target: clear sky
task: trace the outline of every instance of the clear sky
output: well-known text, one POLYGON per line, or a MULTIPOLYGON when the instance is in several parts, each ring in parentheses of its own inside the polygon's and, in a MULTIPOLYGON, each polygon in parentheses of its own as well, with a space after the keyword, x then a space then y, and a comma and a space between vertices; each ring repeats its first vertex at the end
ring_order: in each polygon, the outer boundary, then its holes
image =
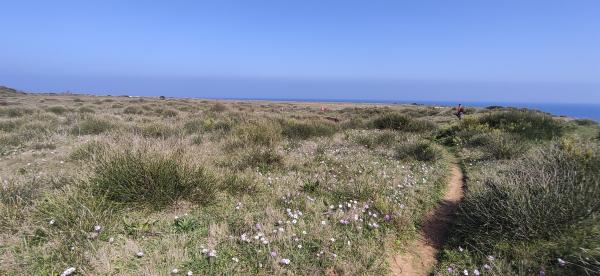
POLYGON ((420 100, 499 101, 508 102, 600 102, 600 1, 511 0, 483 1, 438 0, 400 1, 273 0, 205 1, 19 1, 2 1, 0 21, 0 84, 33 91, 67 91, 109 94, 188 96, 197 97, 258 98, 382 99, 403 101, 420 100))

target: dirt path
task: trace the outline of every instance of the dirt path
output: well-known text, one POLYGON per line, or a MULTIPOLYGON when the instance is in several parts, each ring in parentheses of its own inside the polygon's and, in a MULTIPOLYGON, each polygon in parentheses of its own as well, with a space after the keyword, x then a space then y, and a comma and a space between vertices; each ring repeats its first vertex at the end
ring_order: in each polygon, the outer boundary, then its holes
POLYGON ((428 275, 436 262, 436 255, 443 245, 447 234, 447 227, 456 209, 459 202, 463 196, 463 175, 461 170, 458 165, 452 164, 451 171, 451 175, 447 190, 442 200, 436 209, 427 214, 424 225, 419 234, 419 238, 409 245, 407 251, 397 255, 391 256, 389 261, 391 266, 390 275, 428 275))

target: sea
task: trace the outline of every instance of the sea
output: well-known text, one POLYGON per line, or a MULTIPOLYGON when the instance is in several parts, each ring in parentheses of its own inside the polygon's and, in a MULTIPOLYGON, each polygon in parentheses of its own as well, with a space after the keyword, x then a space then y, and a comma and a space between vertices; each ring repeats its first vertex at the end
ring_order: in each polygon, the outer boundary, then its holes
POLYGON ((379 103, 390 104, 418 104, 444 106, 452 107, 461 104, 466 107, 479 107, 484 108, 490 106, 500 106, 507 107, 524 108, 546 112, 558 116, 563 116, 581 119, 590 119, 600 122, 600 104, 568 103, 514 103, 492 102, 460 102, 438 101, 405 101, 383 100, 346 99, 307 99, 303 98, 299 99, 291 98, 228 98, 228 99, 251 100, 289 101, 314 102, 337 102, 360 103, 371 103, 375 104, 379 103))

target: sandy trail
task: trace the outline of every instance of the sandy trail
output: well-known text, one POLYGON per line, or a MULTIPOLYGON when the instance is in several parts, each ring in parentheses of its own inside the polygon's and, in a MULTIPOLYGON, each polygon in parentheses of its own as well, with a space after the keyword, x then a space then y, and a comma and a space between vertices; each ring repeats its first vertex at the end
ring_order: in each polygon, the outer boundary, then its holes
POLYGON ((441 248, 447 236, 448 225, 459 203, 463 196, 463 174, 458 165, 452 163, 450 180, 446 191, 442 200, 437 207, 426 216, 424 224, 419 234, 418 239, 408 245, 408 249, 404 252, 390 257, 389 261, 391 266, 390 275, 428 275, 433 267, 436 263, 436 255, 441 248))

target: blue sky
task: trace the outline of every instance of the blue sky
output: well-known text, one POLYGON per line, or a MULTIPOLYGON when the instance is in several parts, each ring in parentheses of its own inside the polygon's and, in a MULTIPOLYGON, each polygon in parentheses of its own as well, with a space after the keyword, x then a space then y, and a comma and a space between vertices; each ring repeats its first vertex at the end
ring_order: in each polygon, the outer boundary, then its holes
POLYGON ((21 0, 2 3, 0 22, 0 84, 33 91, 71 91, 108 94, 153 95, 241 98, 279 98, 378 99, 403 101, 434 100, 526 102, 600 102, 600 1, 441 1, 329 1, 323 0, 281 1, 35 1, 21 0))

